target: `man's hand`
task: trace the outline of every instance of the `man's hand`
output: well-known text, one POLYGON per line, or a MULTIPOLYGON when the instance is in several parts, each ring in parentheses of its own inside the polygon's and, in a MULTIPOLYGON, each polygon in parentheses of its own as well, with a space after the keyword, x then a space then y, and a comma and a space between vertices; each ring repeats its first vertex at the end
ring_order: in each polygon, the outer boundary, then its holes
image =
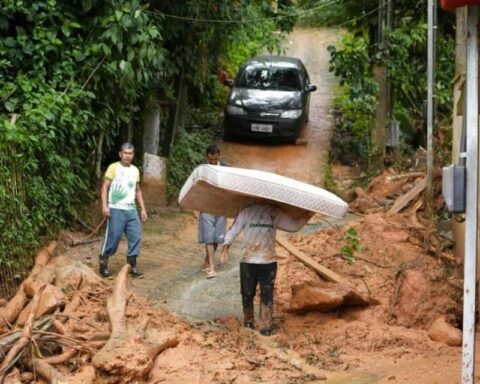
POLYGON ((145 222, 147 219, 147 212, 145 210, 141 210, 141 218, 142 222, 145 222))
POLYGON ((110 212, 108 207, 104 207, 103 206, 102 211, 103 216, 108 217, 110 217, 110 212))

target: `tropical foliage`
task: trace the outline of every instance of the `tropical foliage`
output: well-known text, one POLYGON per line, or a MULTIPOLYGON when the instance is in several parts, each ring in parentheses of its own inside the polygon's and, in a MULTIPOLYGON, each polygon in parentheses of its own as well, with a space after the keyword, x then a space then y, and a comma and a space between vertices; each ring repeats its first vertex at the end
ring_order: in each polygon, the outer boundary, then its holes
MULTIPOLYGON (((332 2, 325 0, 300 0, 300 6, 306 8, 315 8, 324 7, 318 12, 310 14, 302 20, 309 25, 325 25, 336 26, 345 30, 342 40, 337 47, 331 47, 331 70, 340 77, 342 85, 341 91, 335 102, 335 108, 337 112, 337 126, 333 136, 332 153, 333 160, 354 164, 369 164, 374 152, 370 143, 373 129, 373 117, 377 100, 377 90, 372 72, 373 65, 386 66, 392 97, 392 118, 400 123, 402 143, 407 150, 410 145, 423 144, 423 136, 422 111, 426 93, 427 21, 427 0, 408 0, 397 2, 388 2, 392 8, 392 28, 383 30, 383 38, 379 38, 379 2, 372 0, 332 2)), ((438 21, 436 81, 437 109, 441 117, 449 116, 452 106, 450 84, 454 70, 454 14, 439 10, 438 21)))
MULTIPOLYGON (((37 246, 40 239, 67 220, 78 215, 78 208, 90 200, 97 181, 99 166, 115 157, 116 147, 132 131, 136 142, 141 142, 142 108, 152 100, 174 100, 177 96, 179 78, 183 76, 188 88, 187 105, 191 107, 208 105, 219 99, 217 70, 220 66, 232 72, 244 58, 266 47, 273 49, 279 46, 280 37, 274 30, 292 28, 291 17, 276 19, 269 1, 238 1, 233 4, 226 0, 168 2, 132 0, 109 1, 95 0, 3 0, 0 5, 0 163, 2 178, 0 185, 0 263, 11 263, 37 246), (215 20, 230 20, 232 23, 220 23, 215 20), (13 122, 13 113, 18 118, 13 122)), ((173 158, 197 160, 200 149, 208 140, 204 135, 193 133, 197 128, 194 119, 187 119, 184 127, 174 137, 173 158)), ((180 184, 185 172, 173 165, 173 183, 180 184)), ((289 12, 282 6, 279 12, 289 12)))

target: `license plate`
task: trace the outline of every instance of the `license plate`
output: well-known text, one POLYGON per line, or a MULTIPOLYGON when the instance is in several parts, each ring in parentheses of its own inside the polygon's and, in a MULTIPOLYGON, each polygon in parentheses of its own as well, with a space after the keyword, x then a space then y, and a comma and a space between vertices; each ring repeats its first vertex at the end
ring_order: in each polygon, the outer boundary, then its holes
POLYGON ((272 133, 273 131, 273 125, 267 124, 252 124, 251 127, 251 131, 254 132, 259 132, 272 133))

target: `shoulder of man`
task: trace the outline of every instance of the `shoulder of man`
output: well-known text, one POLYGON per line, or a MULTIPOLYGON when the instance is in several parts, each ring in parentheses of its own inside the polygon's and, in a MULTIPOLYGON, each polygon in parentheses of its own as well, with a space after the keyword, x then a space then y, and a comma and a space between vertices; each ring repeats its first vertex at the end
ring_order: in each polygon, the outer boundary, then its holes
POLYGON ((109 165, 105 173, 104 178, 106 180, 112 181, 114 179, 116 170, 120 162, 114 162, 109 165))

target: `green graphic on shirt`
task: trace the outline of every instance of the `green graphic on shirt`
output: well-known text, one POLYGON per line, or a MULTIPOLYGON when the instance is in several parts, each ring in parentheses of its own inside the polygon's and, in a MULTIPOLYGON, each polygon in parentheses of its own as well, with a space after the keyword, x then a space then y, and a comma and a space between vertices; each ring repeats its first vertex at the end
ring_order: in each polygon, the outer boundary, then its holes
POLYGON ((132 189, 135 187, 135 183, 131 181, 129 183, 128 181, 128 186, 131 190, 132 189))
POLYGON ((120 185, 114 185, 112 186, 111 197, 111 202, 112 204, 116 204, 122 201, 128 194, 120 185))

